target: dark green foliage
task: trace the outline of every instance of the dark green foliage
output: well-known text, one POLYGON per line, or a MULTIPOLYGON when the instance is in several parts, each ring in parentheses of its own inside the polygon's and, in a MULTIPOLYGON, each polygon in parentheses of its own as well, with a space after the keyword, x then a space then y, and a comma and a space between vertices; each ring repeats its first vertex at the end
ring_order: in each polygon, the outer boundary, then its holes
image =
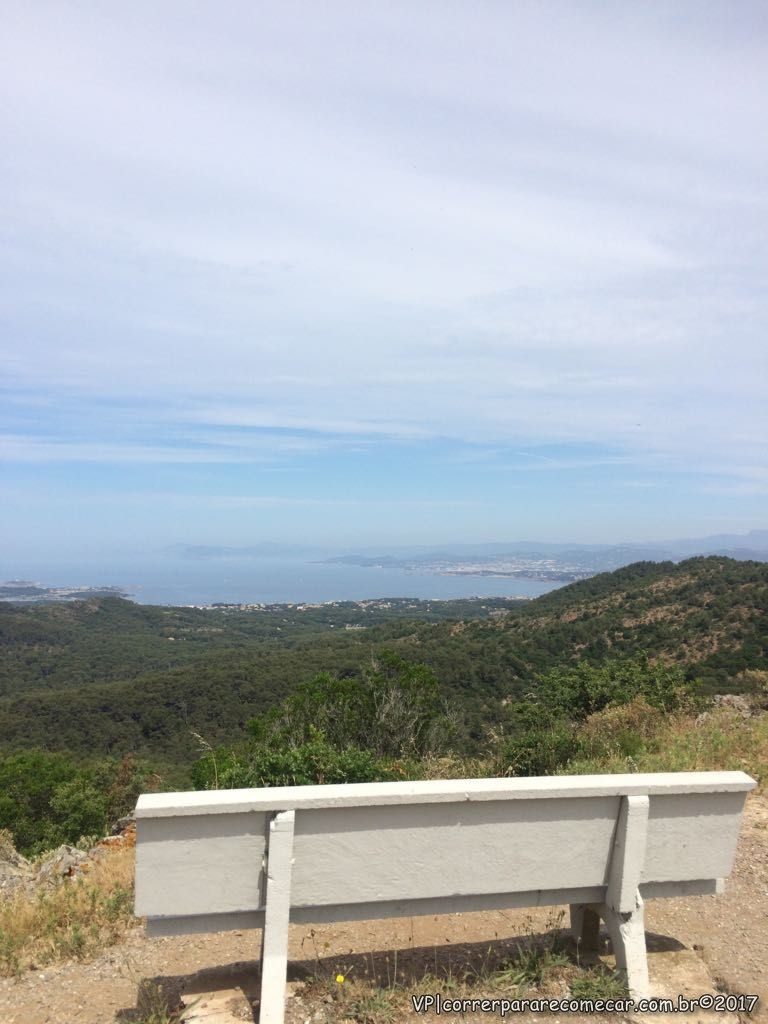
POLYGON ((193 766, 192 776, 195 789, 232 788, 386 781, 402 777, 395 767, 375 757, 370 751, 355 748, 337 749, 318 732, 300 745, 283 749, 259 743, 242 745, 237 749, 209 753, 193 766))
POLYGON ((144 608, 116 598, 61 606, 0 606, 0 641, 4 655, 1 669, 0 700, 0 752, 43 747, 91 757, 94 753, 119 756, 128 749, 168 766, 187 764, 196 751, 189 732, 198 730, 215 745, 245 736, 247 721, 279 703, 299 684, 329 669, 340 678, 359 676, 359 665, 392 636, 408 635, 427 622, 439 622, 449 614, 487 616, 516 606, 503 598, 439 603, 406 599, 324 606, 302 610, 286 605, 258 611, 144 608), (365 629, 344 629, 344 625, 366 625, 365 629))
POLYGON ((248 721, 280 704, 298 686, 326 672, 356 688, 362 681, 360 665, 390 649, 408 663, 428 665, 460 712, 457 749, 470 752, 483 750, 489 725, 498 721, 503 707, 525 698, 541 677, 556 669, 643 656, 680 666, 687 679, 699 679, 705 694, 740 688, 741 672, 768 669, 768 565, 718 558, 695 558, 679 564, 644 562, 562 588, 534 601, 511 606, 504 601, 438 602, 395 601, 299 608, 284 606, 258 611, 150 608, 111 598, 58 606, 0 606, 0 695, 0 751, 10 752, 38 747, 66 751, 80 757, 119 756, 128 749, 168 765, 187 765, 197 750, 189 731, 199 731, 215 746, 245 739, 248 721))
POLYGON ((353 629, 353 634, 390 621, 400 632, 404 621, 428 622, 461 617, 481 618, 514 608, 517 602, 501 598, 475 599, 460 601, 421 601, 409 599, 363 602, 341 602, 325 605, 273 605, 249 611, 236 606, 206 609, 145 606, 117 598, 101 598, 64 604, 24 605, 0 602, 0 647, 4 653, 0 666, 0 697, 34 690, 79 688, 84 685, 126 680, 152 672, 162 672, 223 656, 242 660, 244 655, 277 644, 284 648, 308 638, 333 638, 336 630, 353 629))
POLYGON ((60 755, 48 755, 41 752, 26 752, 0 761, 0 827, 10 830, 16 845, 22 852, 31 853, 54 846, 69 839, 73 831, 77 831, 76 839, 84 833, 78 830, 86 817, 89 832, 100 830, 105 824, 106 810, 100 796, 91 785, 89 779, 79 772, 73 762, 60 755), (90 799, 93 809, 87 813, 82 801, 90 799))
POLYGON ((570 669, 555 669, 539 679, 534 690, 512 708, 509 725, 511 734, 502 745, 499 756, 501 770, 509 774, 525 776, 552 774, 574 757, 580 749, 578 725, 590 716, 611 707, 627 704, 640 697, 651 707, 666 712, 673 711, 690 698, 692 688, 680 667, 666 667, 660 664, 652 664, 644 657, 633 660, 612 661, 596 666, 583 662, 570 669))
POLYGON ((281 705, 249 723, 252 742, 233 749, 209 750, 193 769, 194 782, 206 788, 227 788, 247 786, 301 785, 315 783, 378 781, 403 777, 403 762, 410 762, 412 772, 418 759, 446 747, 453 729, 434 674, 426 666, 410 664, 386 650, 360 677, 337 678, 326 672, 299 686, 281 705))
POLYGON ((361 675, 339 678, 329 673, 323 673, 301 685, 278 707, 251 721, 249 729, 256 740, 287 748, 296 747, 306 743, 315 735, 322 735, 331 746, 339 750, 351 747, 369 750, 378 757, 392 758, 411 757, 417 758, 445 749, 451 737, 452 724, 440 695, 437 677, 426 665, 411 664, 392 652, 382 650, 369 668, 364 669, 361 675))
POLYGON ((597 666, 583 662, 569 669, 555 669, 539 679, 526 704, 520 705, 539 709, 559 718, 575 721, 581 720, 612 705, 624 704, 641 695, 651 706, 670 711, 676 709, 692 689, 679 666, 668 667, 659 663, 651 664, 645 656, 636 659, 613 660, 597 666))
POLYGON ((530 705, 521 711, 516 721, 514 734, 501 743, 498 758, 500 774, 519 776, 537 776, 553 774, 578 751, 578 741, 575 723, 556 718, 542 709, 530 705))
POLYGON ((621 708, 641 696, 656 714, 664 714, 681 699, 681 683, 698 680, 703 693, 749 690, 768 668, 768 565, 716 557, 691 559, 679 564, 638 563, 515 605, 499 599, 449 602, 390 601, 311 607, 274 606, 264 610, 151 608, 108 597, 60 606, 0 606, 0 827, 9 827, 27 853, 98 831, 133 805, 142 772, 123 753, 132 750, 162 766, 166 784, 180 789, 190 784, 190 765, 200 753, 193 731, 221 751, 207 754, 194 768, 194 784, 225 786, 371 780, 418 775, 420 756, 450 746, 457 753, 488 753, 489 734, 503 732, 497 770, 522 774, 548 773, 596 752, 611 718, 611 748, 631 757, 639 741, 621 708), (446 715, 443 699, 448 698, 459 714, 446 715), (586 738, 592 721, 604 731, 586 738))
POLYGON ((0 828, 10 831, 17 849, 26 855, 36 854, 64 843, 74 844, 83 836, 103 835, 108 825, 134 807, 138 793, 148 786, 146 775, 129 757, 118 763, 105 761, 85 768, 64 755, 32 751, 0 759, 0 828))

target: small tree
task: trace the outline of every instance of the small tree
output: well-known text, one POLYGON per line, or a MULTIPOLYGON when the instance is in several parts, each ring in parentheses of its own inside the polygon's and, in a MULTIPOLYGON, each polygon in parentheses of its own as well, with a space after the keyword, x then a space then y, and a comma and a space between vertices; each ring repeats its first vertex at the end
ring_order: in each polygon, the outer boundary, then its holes
POLYGON ((441 752, 447 748, 456 730, 455 720, 448 707, 441 697, 437 678, 430 668, 422 664, 411 664, 391 652, 384 652, 364 674, 364 684, 372 706, 372 716, 368 738, 368 747, 382 757, 423 757, 429 754, 441 752))
POLYGON ((380 757, 418 757, 445 749, 456 726, 440 693, 438 680, 429 667, 410 663, 391 652, 383 652, 357 677, 340 679, 326 672, 301 685, 278 707, 248 723, 251 734, 257 742, 269 742, 290 748, 304 745, 313 736, 321 735, 328 744, 339 750, 351 747, 367 750, 380 757))
POLYGON ((427 666, 412 664, 388 651, 377 657, 358 677, 340 679, 326 672, 299 686, 281 705, 249 722, 252 741, 235 750, 207 751, 193 768, 195 784, 207 787, 286 785, 331 782, 364 782, 402 777, 404 760, 413 771, 415 760, 444 749, 454 731, 454 722, 440 694, 437 678, 427 666))

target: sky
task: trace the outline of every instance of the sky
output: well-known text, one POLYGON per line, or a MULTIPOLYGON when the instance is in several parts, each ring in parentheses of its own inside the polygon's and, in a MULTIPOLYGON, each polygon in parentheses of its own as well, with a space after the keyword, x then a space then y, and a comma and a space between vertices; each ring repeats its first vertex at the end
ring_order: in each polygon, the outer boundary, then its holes
POLYGON ((6 0, 0 49, 0 555, 41 558, 101 551, 152 552, 170 544, 318 543, 342 547, 517 540, 612 542, 747 531, 768 526, 768 350, 766 302, 768 267, 768 8, 763 2, 560 3, 548 0, 254 2, 6 0))

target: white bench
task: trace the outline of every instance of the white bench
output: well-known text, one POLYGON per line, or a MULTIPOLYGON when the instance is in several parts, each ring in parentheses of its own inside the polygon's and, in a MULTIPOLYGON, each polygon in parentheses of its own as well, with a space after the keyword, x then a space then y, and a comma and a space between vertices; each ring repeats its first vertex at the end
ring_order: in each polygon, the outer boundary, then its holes
POLYGON ((630 991, 635 998, 649 993, 643 918, 644 899, 720 892, 732 866, 746 794, 756 783, 742 771, 464 780, 295 787, 141 795, 137 807, 136 915, 147 917, 150 936, 263 927, 260 1024, 279 1024, 283 1020, 289 922, 322 922, 568 904, 576 940, 596 941, 600 918, 605 919, 619 966, 626 969, 630 991))

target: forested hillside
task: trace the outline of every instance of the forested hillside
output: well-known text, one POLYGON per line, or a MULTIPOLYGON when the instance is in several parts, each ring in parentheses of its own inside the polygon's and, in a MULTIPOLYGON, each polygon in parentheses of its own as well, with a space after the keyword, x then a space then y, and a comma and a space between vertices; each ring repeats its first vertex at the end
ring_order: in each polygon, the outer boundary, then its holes
POLYGON ((333 634, 333 630, 363 629, 383 623, 415 619, 426 622, 465 617, 482 619, 525 603, 525 599, 501 598, 436 601, 397 598, 356 602, 335 602, 322 605, 270 605, 251 609, 224 605, 211 608, 149 606, 111 597, 60 604, 17 604, 0 602, 0 696, 16 695, 30 689, 76 688, 84 684, 128 679, 150 670, 166 670, 223 652, 251 650, 269 641, 288 647, 293 640, 333 634))
POLYGON ((683 667, 687 679, 700 679, 705 693, 739 688, 739 672, 768 667, 768 565, 713 557, 674 563, 640 563, 559 589, 537 600, 511 606, 503 601, 449 602, 392 602, 377 609, 355 604, 300 610, 287 608, 262 612, 156 608, 108 598, 63 606, 7 606, 0 608, 2 660, 0 711, 0 751, 36 748, 67 751, 85 757, 132 752, 168 763, 188 764, 197 748, 194 731, 214 745, 242 737, 249 720, 279 702, 299 684, 324 671, 357 678, 376 653, 389 648, 408 662, 428 665, 460 712, 460 746, 469 751, 477 747, 501 706, 528 693, 541 673, 583 661, 597 665, 609 659, 647 655, 650 660, 683 667))
POLYGON ((688 678, 701 680, 703 692, 727 691, 735 685, 734 678, 745 669, 765 669, 768 656, 768 564, 736 561, 722 557, 694 558, 678 564, 641 562, 558 589, 530 603, 518 612, 493 622, 420 629, 413 642, 431 645, 441 636, 440 664, 426 658, 440 674, 459 661, 466 678, 482 667, 480 686, 497 695, 512 696, 523 693, 537 673, 583 660, 596 664, 608 659, 645 654, 652 660, 685 666, 688 678))
POLYGON ((375 627, 390 624, 394 636, 408 635, 418 624, 502 616, 525 600, 496 598, 444 601, 392 599, 310 605, 275 605, 247 611, 234 606, 209 609, 152 607, 110 597, 62 605, 0 605, 0 751, 31 749, 63 750, 83 756, 121 755, 127 750, 151 755, 163 763, 187 764, 197 748, 193 730, 218 743, 241 734, 249 718, 279 701, 300 682, 324 670, 356 675, 383 639, 375 627))

